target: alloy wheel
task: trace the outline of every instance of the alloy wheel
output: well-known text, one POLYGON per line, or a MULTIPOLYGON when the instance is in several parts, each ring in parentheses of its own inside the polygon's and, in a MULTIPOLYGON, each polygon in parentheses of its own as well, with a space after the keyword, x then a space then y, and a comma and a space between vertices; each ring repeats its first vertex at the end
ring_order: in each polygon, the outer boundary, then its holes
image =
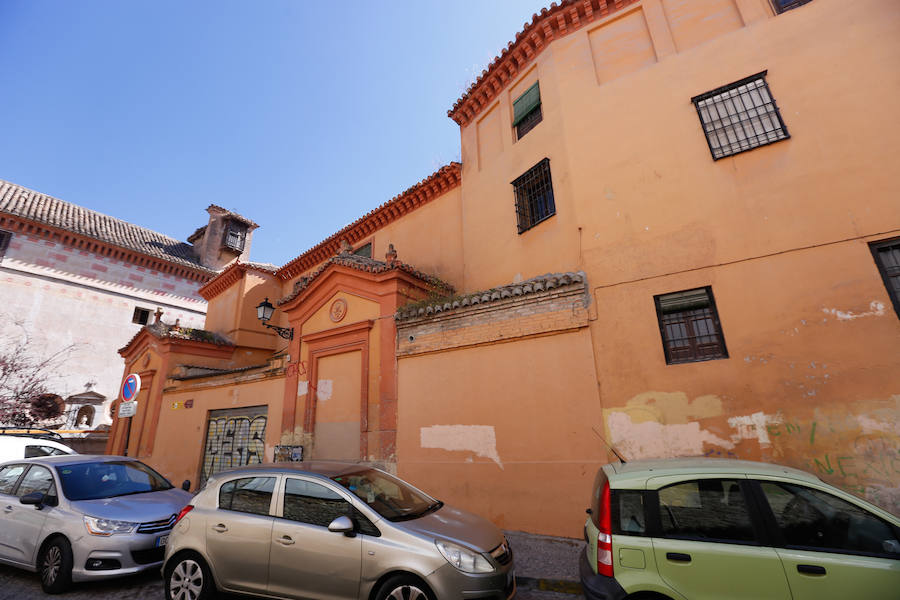
POLYGON ((421 589, 414 585, 404 584, 393 590, 387 597, 387 599, 394 600, 427 600, 428 596, 421 589))
POLYGON ((41 576, 45 585, 50 586, 56 581, 62 564, 62 555, 59 546, 54 544, 49 547, 44 556, 41 571, 41 576))
POLYGON ((203 571, 199 564, 195 561, 190 559, 185 559, 178 563, 172 572, 169 581, 169 585, 170 595, 173 600, 196 600, 199 598, 203 588, 203 571))

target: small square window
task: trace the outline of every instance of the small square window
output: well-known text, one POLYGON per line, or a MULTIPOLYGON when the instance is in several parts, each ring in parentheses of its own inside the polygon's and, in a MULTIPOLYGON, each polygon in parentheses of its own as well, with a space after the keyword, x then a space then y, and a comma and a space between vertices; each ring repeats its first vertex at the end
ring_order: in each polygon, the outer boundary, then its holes
POLYGON ((675 364, 728 358, 726 346, 714 300, 710 287, 654 296, 661 335, 667 364, 675 364))
POLYGON ((513 125, 516 129, 517 139, 521 139, 524 135, 542 121, 542 114, 539 84, 537 81, 513 102, 514 113, 513 125))
POLYGON ((555 214, 555 205, 549 163, 549 159, 545 158, 521 176, 512 182, 515 192, 517 221, 520 234, 555 214))
POLYGON ((134 310, 132 322, 141 325, 145 325, 149 322, 150 310, 137 307, 134 310))
POLYGON ((775 12, 779 14, 798 7, 804 5, 812 0, 772 0, 772 4, 775 12))
POLYGON ((900 238, 896 238, 891 240, 870 244, 870 248, 896 312, 900 317, 900 238))
POLYGON ((244 248, 247 229, 246 225, 233 221, 229 221, 226 227, 225 235, 223 245, 228 248, 240 252, 242 252, 244 248))
POLYGON ((716 160, 758 147, 776 142, 790 137, 766 82, 763 72, 692 98, 705 133, 712 156, 716 160))

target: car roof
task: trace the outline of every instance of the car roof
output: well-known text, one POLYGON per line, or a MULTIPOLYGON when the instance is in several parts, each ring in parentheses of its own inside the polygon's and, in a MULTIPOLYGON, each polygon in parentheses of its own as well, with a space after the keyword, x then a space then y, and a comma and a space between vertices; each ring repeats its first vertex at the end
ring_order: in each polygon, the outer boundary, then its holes
POLYGON ((70 455, 61 455, 38 457, 5 461, 5 463, 14 463, 45 464, 55 466, 60 466, 89 463, 113 462, 128 461, 137 461, 137 459, 128 457, 111 455, 96 455, 72 454, 70 455))
POLYGON ((265 463, 243 466, 216 473, 211 477, 220 478, 245 473, 257 473, 262 472, 284 474, 303 474, 314 475, 326 478, 331 478, 357 472, 364 469, 377 468, 370 464, 321 460, 317 461, 307 461, 276 463, 265 463))
POLYGON ((613 485, 627 480, 644 480, 654 477, 678 475, 705 474, 721 473, 760 476, 777 476, 803 480, 809 482, 822 483, 818 477, 802 470, 777 464, 735 459, 699 457, 689 458, 649 459, 610 463, 608 466, 612 472, 606 471, 613 485))

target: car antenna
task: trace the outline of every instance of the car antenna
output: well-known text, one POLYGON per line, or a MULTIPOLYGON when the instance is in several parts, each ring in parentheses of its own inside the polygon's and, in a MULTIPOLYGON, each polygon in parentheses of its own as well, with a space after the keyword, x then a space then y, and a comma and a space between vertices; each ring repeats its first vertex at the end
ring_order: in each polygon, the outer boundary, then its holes
POLYGON ((596 427, 592 426, 592 430, 595 434, 620 461, 622 464, 626 464, 627 462, 612 445, 609 444, 597 430, 596 427))

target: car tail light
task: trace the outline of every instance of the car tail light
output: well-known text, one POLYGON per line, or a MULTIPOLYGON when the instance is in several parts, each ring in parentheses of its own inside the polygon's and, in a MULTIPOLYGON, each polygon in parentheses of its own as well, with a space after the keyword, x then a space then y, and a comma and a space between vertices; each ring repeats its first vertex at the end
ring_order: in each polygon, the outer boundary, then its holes
POLYGON ((177 517, 173 527, 179 522, 180 522, 182 518, 188 514, 195 506, 189 504, 183 507, 177 517))
POLYGON ((598 518, 597 555, 597 570, 598 574, 613 578, 612 546, 611 529, 611 507, 609 483, 606 482, 601 494, 600 507, 598 518))

